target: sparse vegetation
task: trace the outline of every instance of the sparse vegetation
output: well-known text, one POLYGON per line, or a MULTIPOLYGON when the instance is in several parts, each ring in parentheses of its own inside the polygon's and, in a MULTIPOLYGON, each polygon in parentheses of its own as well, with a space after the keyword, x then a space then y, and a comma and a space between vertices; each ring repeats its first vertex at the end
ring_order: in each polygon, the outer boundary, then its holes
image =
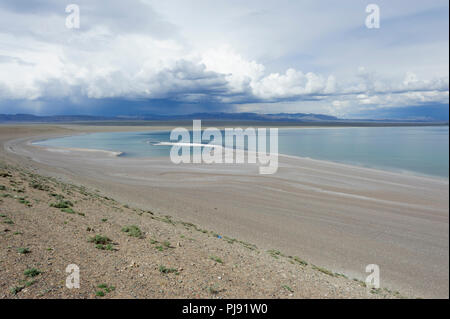
POLYGON ((279 259, 280 256, 284 256, 280 251, 276 250, 268 250, 268 252, 273 258, 278 259, 279 259))
POLYGON ((211 259, 218 263, 223 264, 223 263, 222 259, 216 256, 210 256, 210 260, 211 259))
POLYGON ((26 205, 26 206, 30 207, 32 206, 30 202, 25 198, 24 197, 20 197, 19 199, 18 197, 18 201, 22 204, 26 205))
POLYGON ((208 292, 211 294, 216 295, 220 292, 219 288, 215 285, 213 286, 209 286, 208 288, 208 292))
POLYGON ((129 225, 131 226, 126 226, 122 228, 122 231, 126 233, 130 236, 138 238, 142 238, 143 236, 142 232, 139 228, 138 226, 134 225, 129 225))
POLYGON ((50 206, 51 207, 63 209, 73 207, 73 203, 69 201, 65 200, 62 200, 56 203, 51 203, 50 206))
POLYGON ((333 276, 334 278, 335 274, 333 272, 327 269, 321 267, 315 266, 317 265, 312 265, 313 269, 317 270, 317 271, 321 272, 330 276, 333 276))
POLYGON ((33 180, 33 181, 30 182, 29 186, 35 189, 41 190, 44 191, 49 191, 50 189, 50 187, 49 186, 44 184, 41 182, 33 180))
POLYGON ((383 291, 382 290, 381 288, 371 288, 370 291, 370 293, 375 294, 379 294, 383 291))
POLYGON ((15 295, 24 289, 26 287, 23 285, 19 285, 21 286, 14 286, 10 288, 10 290, 11 294, 15 295))
POLYGON ((286 285, 282 285, 282 289, 283 288, 291 293, 295 292, 294 291, 292 288, 286 285))
POLYGON ((111 251, 115 249, 114 248, 112 244, 112 240, 109 238, 105 236, 99 235, 95 235, 95 236, 88 239, 88 241, 93 243, 95 244, 95 248, 102 250, 107 250, 111 251))
POLYGON ((32 269, 28 269, 24 271, 24 275, 28 277, 34 277, 42 273, 41 272, 41 271, 35 268, 30 268, 32 269))
POLYGON ((30 249, 26 248, 21 248, 23 247, 17 249, 18 253, 23 254, 27 254, 31 252, 30 249))
POLYGON ((3 223, 12 225, 13 224, 15 223, 9 218, 6 218, 3 222, 3 223))
POLYGON ((104 284, 100 284, 96 287, 103 290, 101 290, 97 291, 96 296, 98 292, 103 292, 103 295, 97 295, 100 296, 104 296, 106 292, 107 293, 111 293, 110 292, 115 290, 115 287, 111 285, 111 286, 106 285, 108 284, 102 283, 104 284))
MULTIPOLYGON (((233 271, 249 271, 249 277, 256 286, 262 283, 258 283, 251 278, 256 272, 270 284, 275 287, 276 293, 276 297, 284 297, 298 290, 301 296, 303 291, 300 285, 298 289, 281 283, 289 284, 291 276, 303 272, 309 276, 313 269, 334 277, 338 277, 347 278, 344 274, 335 273, 329 270, 313 265, 308 266, 308 263, 296 256, 288 256, 277 250, 270 250, 266 253, 255 246, 255 245, 219 234, 213 231, 202 229, 191 223, 180 221, 167 215, 165 216, 150 212, 131 208, 127 211, 121 208, 119 203, 113 200, 92 193, 81 187, 68 184, 64 184, 56 180, 43 178, 42 183, 37 176, 36 176, 21 174, 22 180, 16 179, 16 172, 11 170, 14 174, 15 181, 7 180, 4 181, 0 179, 1 184, 6 182, 8 187, 0 185, 0 190, 7 191, 0 196, 6 204, 1 206, 0 222, 11 224, 15 224, 8 216, 12 218, 17 222, 19 227, 15 226, 4 226, 5 235, 4 237, 7 241, 7 251, 11 257, 16 259, 18 264, 38 267, 45 271, 43 278, 42 271, 36 268, 30 268, 23 271, 22 279, 13 278, 10 276, 4 288, 9 289, 11 295, 24 294, 19 297, 32 297, 39 296, 52 297, 60 293, 54 290, 54 286, 49 287, 48 283, 44 282, 46 275, 53 271, 52 267, 46 265, 57 262, 57 258, 62 255, 63 247, 53 239, 47 242, 43 241, 41 246, 31 241, 31 237, 35 236, 34 227, 28 228, 26 222, 31 220, 36 221, 36 216, 42 215, 46 218, 51 218, 55 220, 55 227, 59 227, 55 231, 61 231, 66 232, 66 235, 73 231, 79 234, 85 230, 91 232, 86 236, 95 236, 87 239, 95 249, 90 249, 86 252, 97 268, 95 258, 103 258, 106 256, 107 263, 101 264, 102 268, 98 271, 111 270, 111 256, 116 256, 116 253, 107 253, 106 250, 115 250, 117 243, 113 243, 111 239, 103 235, 94 235, 98 233, 106 232, 109 236, 116 238, 117 229, 119 231, 118 240, 121 242, 126 236, 120 235, 120 230, 130 236, 141 238, 144 234, 138 226, 134 225, 127 226, 119 228, 128 222, 124 222, 117 227, 116 220, 122 220, 107 214, 119 210, 125 214, 131 214, 125 217, 133 216, 128 220, 136 220, 135 223, 149 231, 147 237, 154 236, 148 240, 153 248, 159 251, 165 251, 162 253, 151 251, 146 253, 153 256, 155 259, 150 261, 154 265, 156 259, 160 263, 173 266, 178 264, 183 265, 183 268, 172 268, 164 265, 153 267, 153 273, 160 273, 161 282, 179 282, 184 284, 194 282, 192 278, 197 279, 195 276, 196 271, 190 271, 198 267, 202 269, 204 263, 213 263, 224 264, 223 260, 218 257, 209 255, 215 253, 223 257, 227 263, 223 266, 216 265, 210 268, 226 273, 230 270, 233 271), (78 207, 84 207, 92 219, 82 219, 72 214, 84 215, 84 213, 77 213, 78 207), (288 276, 283 278, 277 277, 272 281, 268 276, 272 275, 277 276, 282 268, 282 273, 288 276), (19 203, 26 205, 32 202, 36 208, 31 210, 21 206, 19 203), (53 214, 59 210, 48 209, 49 203, 52 208, 57 208, 62 212, 73 215, 53 214), (254 271, 249 267, 247 258, 253 258, 250 262, 255 261, 254 271), (241 246, 254 251, 247 256, 244 250, 241 246), (27 236, 11 236, 11 234, 16 235, 22 234, 19 230, 23 230, 27 236), (36 283, 40 283, 27 291, 22 291, 27 287, 29 287, 36 283), (23 254, 32 253, 28 256, 23 256, 15 255, 16 249, 18 253, 23 254), (29 245, 33 251, 26 247, 20 248, 15 248, 20 245, 29 245), (171 277, 186 271, 186 276, 171 277), (263 266, 268 266, 270 274, 264 272, 263 266), (48 216, 44 216, 45 210, 53 212, 48 216), (55 252, 50 252, 54 249, 44 245, 55 245, 55 252), (23 194, 16 194, 12 191, 23 192, 30 192, 23 194), (47 193, 39 192, 32 189, 49 191, 47 193), (65 219, 65 224, 69 223, 70 227, 61 225, 65 219), (100 221, 104 223, 108 221, 107 215, 110 219, 107 224, 99 224, 100 221), (176 227, 167 226, 161 223, 167 223, 176 227), (224 239, 226 243, 222 243, 218 239, 224 239), (270 261, 270 256, 280 261, 274 260, 270 261), (24 179, 28 176, 32 176, 33 179, 24 179), (96 251, 96 249, 105 250, 105 252, 96 251), (185 258, 185 250, 188 256, 192 256, 185 258), (193 255, 199 251, 201 255, 193 255), (38 205, 38 203, 47 203, 44 205, 38 205), (26 220, 31 215, 33 219, 26 220), (234 247, 227 244, 238 245, 234 247), (271 269, 271 263, 275 268, 271 269), (46 202, 50 199, 52 203, 46 202), (305 267, 301 269, 298 265, 305 267), (26 189, 21 187, 26 185, 26 189), (224 249, 223 254, 220 249, 224 249), (235 250, 237 255, 233 255, 235 250), (204 256, 202 260, 199 256, 204 256), (91 227, 95 226, 95 230, 91 227), (16 243, 12 242, 16 239, 16 243), (230 265, 230 269, 226 268, 230 265), (142 214, 142 217, 137 216, 142 214), (208 262, 209 259, 213 260, 208 262), (173 250, 169 249, 177 248, 173 250)), ((229 285, 227 280, 233 280, 232 276, 223 275, 217 271, 214 273, 203 270, 208 277, 208 281, 199 281, 199 285, 192 288, 196 289, 195 294, 201 297, 213 297, 219 293, 226 292, 223 297, 229 297, 233 290, 233 285, 239 285, 233 281, 233 284, 229 285), (223 281, 225 289, 220 289, 221 285, 215 284, 215 278, 222 280, 222 276, 226 277, 223 281)), ((124 249, 124 255, 118 256, 128 262, 122 266, 120 262, 114 262, 113 266, 119 277, 121 272, 127 273, 130 268, 136 271, 132 275, 133 280, 139 277, 147 278, 148 267, 144 267, 146 262, 140 259, 136 262, 132 259, 131 266, 128 264, 130 256, 124 249)), ((360 287, 365 287, 365 283, 355 279, 352 288, 364 298, 365 296, 374 297, 386 296, 401 297, 400 293, 391 291, 385 288, 364 290, 360 287)), ((91 286, 90 294, 99 297, 104 297, 114 290, 114 287, 104 283, 96 286, 95 284, 91 286)), ((136 248, 143 249, 149 245, 147 241, 129 240, 129 244, 133 250, 136 248)), ((153 291, 158 296, 158 289, 161 293, 166 294, 174 291, 168 286, 164 286, 153 291)), ((327 281, 326 277, 316 273, 317 279, 327 281)), ((338 288, 334 294, 342 293, 338 288)), ((345 279, 338 279, 337 284, 345 279)), ((54 285, 60 285, 56 281, 54 285)), ((134 280, 133 285, 138 282, 134 280)), ((199 276, 204 276, 201 272, 199 276)), ((17 272, 13 275, 18 276, 17 272)), ((39 240, 44 239, 41 236, 39 240)), ((105 277, 103 280, 108 281, 105 277)), ((65 237, 57 237, 61 239, 65 237)))
POLYGON ((301 265, 303 266, 307 266, 308 264, 307 262, 303 260, 296 256, 292 257, 289 258, 291 258, 296 262, 301 265))
POLYGON ((114 248, 112 244, 108 244, 104 245, 100 244, 96 244, 95 247, 98 249, 103 250, 107 250, 111 251, 115 249, 114 248))
POLYGON ((99 235, 95 235, 94 237, 89 238, 89 240, 87 241, 97 244, 101 244, 105 245, 111 243, 112 241, 111 239, 106 236, 99 235))
POLYGON ((177 273, 177 269, 173 268, 168 268, 163 265, 160 265, 159 268, 160 273, 168 274, 169 273, 177 273))
POLYGON ((75 211, 71 208, 61 208, 61 212, 64 212, 70 214, 75 214, 75 211))

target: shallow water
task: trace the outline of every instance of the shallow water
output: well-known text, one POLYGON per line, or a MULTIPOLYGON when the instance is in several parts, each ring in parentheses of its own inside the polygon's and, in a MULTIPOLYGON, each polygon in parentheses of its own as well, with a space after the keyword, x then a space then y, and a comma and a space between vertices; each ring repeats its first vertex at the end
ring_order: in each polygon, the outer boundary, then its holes
MULTIPOLYGON (((279 128, 278 151, 281 154, 324 160, 388 170, 411 172, 420 175, 428 175, 449 178, 449 126, 431 126, 429 127, 356 127, 334 128, 279 128)), ((135 157, 142 157, 169 156, 171 145, 154 145, 158 143, 170 141, 170 131, 153 131, 149 132, 128 132, 96 133, 60 138, 37 142, 34 144, 49 146, 98 149, 123 152, 122 156, 135 157)))

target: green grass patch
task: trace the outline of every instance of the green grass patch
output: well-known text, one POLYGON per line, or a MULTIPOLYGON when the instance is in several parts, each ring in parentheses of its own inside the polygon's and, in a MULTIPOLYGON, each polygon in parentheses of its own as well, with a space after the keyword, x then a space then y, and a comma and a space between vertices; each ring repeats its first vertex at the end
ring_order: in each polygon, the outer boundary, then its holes
POLYGON ((112 240, 106 236, 99 235, 95 235, 95 236, 88 239, 88 241, 96 244, 100 244, 104 245, 108 244, 112 242, 112 240))
POLYGON ((173 268, 168 268, 163 265, 160 265, 159 268, 160 273, 168 274, 171 273, 177 273, 177 269, 173 268))
POLYGON ((35 268, 32 268, 28 269, 24 271, 24 275, 28 277, 34 277, 42 273, 41 272, 41 271, 35 268))
POLYGON ((69 208, 61 208, 61 212, 67 213, 70 214, 74 214, 76 213, 73 209, 68 207, 69 208))
POLYGON ((331 276, 335 277, 335 274, 331 271, 327 269, 321 267, 315 266, 317 265, 312 265, 313 269, 317 270, 318 271, 328 275, 331 276))
POLYGON ((103 250, 107 250, 111 251, 115 249, 114 248, 112 244, 107 244, 105 245, 101 244, 97 244, 94 246, 98 249, 103 250))
POLYGON ((283 288, 288 291, 292 293, 295 291, 290 287, 286 285, 282 285, 282 289, 283 288))
POLYGON ((172 247, 170 242, 169 241, 165 241, 162 243, 164 247, 169 248, 175 248, 173 247, 172 247))
POLYGON ((50 207, 59 208, 61 209, 73 207, 73 203, 69 201, 65 200, 62 200, 56 203, 52 203, 51 202, 50 207))
POLYGON ((223 263, 222 259, 216 256, 210 256, 210 260, 211 259, 218 263, 223 264, 223 263))
POLYGON ((29 249, 25 247, 25 248, 22 247, 17 249, 18 253, 23 254, 27 254, 31 252, 30 249, 29 249))
POLYGON ((113 286, 108 286, 107 284, 103 283, 104 284, 100 284, 96 287, 102 289, 103 289, 104 292, 108 293, 115 290, 115 287, 113 286))
POLYGON ((10 288, 10 293, 13 295, 17 295, 17 293, 18 293, 24 289, 26 287, 23 285, 19 285, 21 286, 14 286, 10 288))
POLYGON ((35 181, 31 181, 29 185, 31 187, 35 189, 37 189, 43 191, 49 191, 50 189, 50 187, 49 186, 42 183, 43 182, 35 181))
POLYGON ((129 225, 131 226, 126 226, 122 228, 122 232, 124 232, 128 234, 130 236, 138 238, 143 238, 143 234, 141 230, 140 230, 138 226, 134 225, 129 225))
POLYGON ((267 251, 269 254, 270 255, 274 258, 277 259, 279 259, 280 256, 284 256, 280 251, 272 249, 273 250, 269 250, 267 251))
POLYGON ((296 256, 292 256, 294 257, 289 257, 299 264, 303 266, 307 266, 308 264, 307 262, 296 256))

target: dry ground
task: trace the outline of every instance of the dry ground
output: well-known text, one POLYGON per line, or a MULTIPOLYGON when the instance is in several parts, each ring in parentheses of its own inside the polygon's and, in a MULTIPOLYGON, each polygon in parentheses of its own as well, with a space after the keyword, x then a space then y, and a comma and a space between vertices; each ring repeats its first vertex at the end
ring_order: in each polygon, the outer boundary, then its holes
POLYGON ((37 175, 23 168, 0 163, 0 298, 392 298, 403 297, 397 292, 392 292, 386 289, 369 289, 361 282, 310 264, 299 257, 283 255, 281 246, 278 250, 265 251, 250 243, 243 242, 201 227, 159 214, 123 205, 113 199, 102 196, 100 191, 63 183, 55 179, 37 175), (65 285, 67 274, 65 270, 68 264, 77 264, 80 269, 80 289, 68 289, 65 285), (88 240, 98 235, 108 237, 112 242, 98 245, 88 240), (125 226, 137 225, 135 233, 123 231, 125 226), (68 208, 53 207, 59 204, 68 208))

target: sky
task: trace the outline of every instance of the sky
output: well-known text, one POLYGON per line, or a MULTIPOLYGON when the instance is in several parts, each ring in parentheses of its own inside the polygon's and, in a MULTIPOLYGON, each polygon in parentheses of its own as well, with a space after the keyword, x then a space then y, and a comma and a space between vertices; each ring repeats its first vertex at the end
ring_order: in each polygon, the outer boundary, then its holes
POLYGON ((176 0, 107 0, 0 0, 0 113, 24 113, 40 115, 79 114, 106 115, 181 114, 200 112, 319 113, 347 118, 449 119, 449 1, 431 1, 289 0, 176 0), (368 28, 366 21, 375 11, 365 12, 369 3, 379 7, 379 27, 368 28), (79 14, 79 29, 73 18, 77 10, 66 12, 68 4, 76 4, 79 14))

